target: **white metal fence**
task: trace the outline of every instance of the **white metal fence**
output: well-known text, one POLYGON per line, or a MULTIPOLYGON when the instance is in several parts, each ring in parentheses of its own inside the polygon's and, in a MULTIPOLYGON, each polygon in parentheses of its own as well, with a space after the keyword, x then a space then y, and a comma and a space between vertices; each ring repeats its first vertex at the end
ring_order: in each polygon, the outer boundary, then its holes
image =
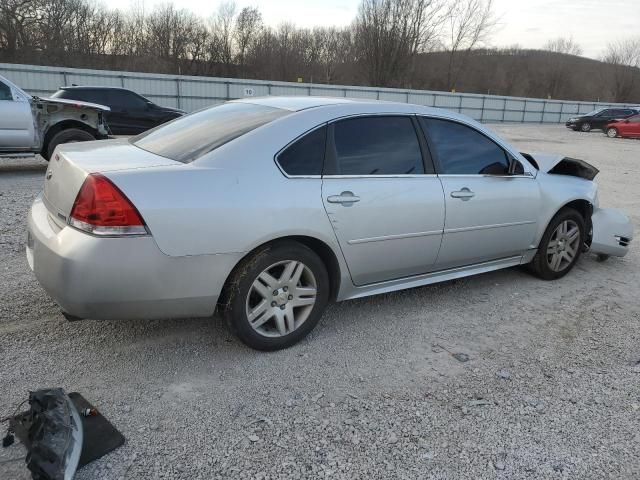
POLYGON ((254 96, 277 95, 330 96, 375 99, 411 103, 448 109, 462 113, 483 122, 552 123, 564 122, 567 117, 579 113, 585 113, 600 107, 631 105, 590 102, 565 101, 488 95, 400 89, 285 82, 174 75, 53 67, 0 63, 0 73, 33 95, 46 96, 54 92, 61 86, 76 84, 81 85, 124 87, 135 91, 161 105, 192 111, 231 99, 254 96))

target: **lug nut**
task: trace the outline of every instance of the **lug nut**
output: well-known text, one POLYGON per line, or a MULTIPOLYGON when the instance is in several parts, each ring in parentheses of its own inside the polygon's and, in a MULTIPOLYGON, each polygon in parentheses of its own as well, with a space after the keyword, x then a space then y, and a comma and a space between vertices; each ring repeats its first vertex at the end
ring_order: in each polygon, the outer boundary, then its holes
POLYGON ((286 286, 284 286, 283 289, 283 291, 286 291, 284 292, 288 291, 288 287, 286 286))
POLYGON ((288 300, 292 300, 293 299, 293 295, 289 295, 288 298, 288 300))
POLYGON ((272 307, 275 307, 277 305, 275 301, 272 301, 271 304, 272 307))
POLYGON ((281 305, 280 307, 282 311, 283 310, 285 309, 285 305, 281 305))
POLYGON ((277 296, 278 295, 278 291, 273 291, 273 296, 277 296))

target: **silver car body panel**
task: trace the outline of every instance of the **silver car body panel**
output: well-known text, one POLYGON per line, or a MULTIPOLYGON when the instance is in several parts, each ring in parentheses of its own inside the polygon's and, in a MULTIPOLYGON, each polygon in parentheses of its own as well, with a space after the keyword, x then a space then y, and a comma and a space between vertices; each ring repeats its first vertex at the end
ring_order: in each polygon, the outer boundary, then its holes
POLYGON ((0 82, 9 87, 14 100, 0 100, 0 153, 31 152, 41 152, 48 129, 61 122, 70 120, 83 124, 104 136, 108 134, 106 127, 103 121, 102 113, 110 111, 110 107, 87 102, 62 99, 33 97, 5 78, 0 75, 0 82))
MULTIPOLYGON (((242 101, 289 109, 291 113, 234 139, 187 165, 142 150, 124 140, 80 143, 60 147, 50 163, 43 198, 36 200, 29 216, 30 245, 27 252, 39 281, 66 311, 76 316, 94 318, 181 317, 211 314, 227 277, 240 260, 260 245, 285 237, 309 238, 323 243, 336 257, 340 279, 335 298, 342 300, 428 284, 529 262, 551 218, 566 204, 579 199, 597 207, 597 188, 595 182, 571 176, 550 174, 536 168, 515 149, 484 126, 464 116, 452 112, 415 105, 339 99, 269 97, 242 101), (274 161, 278 152, 296 138, 324 124, 353 115, 424 115, 461 122, 489 136, 522 164, 524 175, 506 176, 401 175, 374 177, 288 177, 274 161), (106 176, 132 201, 146 222, 150 235, 138 238, 97 238, 65 225, 74 200, 87 174, 97 172, 106 176), (326 198, 348 192, 359 197, 359 202, 331 203, 326 198), (450 195, 466 187, 475 195, 466 200, 450 195)), ((594 229, 611 226, 619 235, 627 232, 625 222, 610 215, 594 216, 594 229)))
POLYGON ((40 196, 34 202, 29 215, 27 255, 29 263, 40 283, 66 312, 82 318, 114 319, 123 318, 167 318, 191 316, 208 316, 213 313, 223 281, 243 255, 206 255, 173 257, 163 254, 150 236, 126 238, 98 238, 66 226, 62 227, 53 221, 40 196))

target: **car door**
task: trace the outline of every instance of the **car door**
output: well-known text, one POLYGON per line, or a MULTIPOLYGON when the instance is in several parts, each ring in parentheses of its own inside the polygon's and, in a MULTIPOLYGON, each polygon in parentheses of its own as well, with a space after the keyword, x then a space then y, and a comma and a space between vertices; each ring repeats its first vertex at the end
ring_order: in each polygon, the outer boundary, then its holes
POLYGON ((443 240, 436 266, 439 270, 476 264, 489 261, 521 255, 532 246, 537 229, 537 217, 540 195, 536 180, 518 162, 513 174, 509 174, 510 156, 503 148, 483 133, 470 126, 450 120, 420 117, 420 122, 426 135, 444 191, 446 216, 443 240))
POLYGON ((152 124, 147 111, 148 107, 146 101, 137 95, 126 90, 113 89, 108 91, 110 111, 108 118, 108 123, 111 130, 114 135, 135 135, 143 132, 151 128, 152 124))
POLYGON ((0 150, 29 150, 33 148, 36 143, 34 122, 29 101, 17 92, 13 92, 10 86, 0 80, 0 150))
POLYGON ((596 115, 593 119, 592 124, 592 128, 604 129, 609 122, 620 116, 621 111, 614 109, 605 109, 596 115))
POLYGON ((615 125, 619 131, 622 136, 633 137, 640 137, 640 115, 635 115, 615 125))
POLYGON ((434 171, 424 140, 417 135, 417 122, 414 116, 393 115, 389 116, 362 116, 339 120, 329 125, 326 156, 322 184, 322 199, 355 285, 362 285, 424 273, 433 270, 440 246, 444 222, 444 201, 442 187, 434 171))

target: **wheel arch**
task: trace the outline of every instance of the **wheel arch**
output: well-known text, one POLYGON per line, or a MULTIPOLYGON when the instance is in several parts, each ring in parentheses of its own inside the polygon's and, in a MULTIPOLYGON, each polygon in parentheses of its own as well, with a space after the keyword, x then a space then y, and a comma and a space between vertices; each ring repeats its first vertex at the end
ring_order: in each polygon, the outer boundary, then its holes
POLYGON ((260 249, 283 242, 290 241, 299 243, 310 249, 319 256, 327 271, 330 283, 330 300, 335 301, 341 286, 341 267, 337 256, 333 249, 325 242, 317 238, 305 235, 288 235, 266 241, 255 247, 240 258, 234 267, 229 273, 226 278, 218 301, 218 306, 226 302, 228 288, 230 280, 236 269, 244 260, 248 258, 260 249))
POLYGON ((100 133, 94 128, 89 125, 78 120, 69 119, 60 121, 52 125, 46 130, 43 141, 41 151, 41 155, 46 154, 47 152, 50 141, 61 131, 74 128, 83 130, 93 135, 96 139, 100 138, 100 133))
MULTIPOLYGON (((555 216, 563 210, 569 208, 575 210, 582 215, 585 224, 585 229, 587 234, 584 242, 587 246, 591 244, 592 236, 592 223, 593 205, 589 200, 578 198, 567 202, 557 209, 546 222, 545 229, 548 228, 549 224, 555 216)), ((538 240, 538 245, 542 238, 541 236, 538 240)))

